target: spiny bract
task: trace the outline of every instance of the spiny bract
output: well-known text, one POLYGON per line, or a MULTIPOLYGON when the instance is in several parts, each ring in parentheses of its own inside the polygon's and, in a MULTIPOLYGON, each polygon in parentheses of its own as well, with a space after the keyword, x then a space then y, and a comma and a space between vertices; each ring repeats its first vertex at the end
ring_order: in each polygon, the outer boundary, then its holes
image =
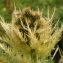
POLYGON ((57 23, 53 26, 51 25, 53 25, 52 21, 53 23, 53 19, 55 11, 54 9, 54 14, 53 12, 51 19, 49 15, 49 9, 48 11, 48 15, 47 17, 43 17, 41 12, 39 10, 37 11, 30 10, 30 8, 25 8, 23 11, 15 10, 12 15, 12 22, 10 23, 6 23, 2 17, 0 17, 1 18, 0 21, 0 32, 1 30, 0 35, 0 40, 1 40, 0 44, 0 48, 1 48, 8 54, 13 58, 15 59, 20 63, 43 63, 42 60, 46 58, 48 55, 49 57, 50 52, 54 49, 54 47, 56 44, 60 39, 62 33, 63 25, 61 25, 60 29, 58 25, 58 20, 57 23))

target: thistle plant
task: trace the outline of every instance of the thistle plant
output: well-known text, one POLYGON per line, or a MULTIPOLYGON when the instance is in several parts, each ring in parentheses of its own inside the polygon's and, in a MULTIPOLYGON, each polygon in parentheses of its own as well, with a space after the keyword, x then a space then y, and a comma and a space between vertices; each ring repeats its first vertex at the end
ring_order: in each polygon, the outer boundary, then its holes
POLYGON ((0 35, 0 48, 1 48, 12 58, 16 60, 20 63, 44 63, 43 60, 49 56, 51 52, 54 48, 54 47, 58 42, 60 40, 63 29, 63 25, 61 23, 61 27, 58 26, 59 20, 56 22, 54 26, 53 27, 53 23, 54 25, 53 20, 55 12, 55 9, 52 15, 50 17, 49 12, 49 11, 48 9, 47 17, 43 17, 42 12, 41 13, 38 9, 38 11, 34 11, 29 8, 25 8, 23 11, 19 10, 17 10, 15 9, 12 15, 12 19, 11 23, 6 23, 4 19, 1 17, 0 18, 0 32, 1 30, 0 35))

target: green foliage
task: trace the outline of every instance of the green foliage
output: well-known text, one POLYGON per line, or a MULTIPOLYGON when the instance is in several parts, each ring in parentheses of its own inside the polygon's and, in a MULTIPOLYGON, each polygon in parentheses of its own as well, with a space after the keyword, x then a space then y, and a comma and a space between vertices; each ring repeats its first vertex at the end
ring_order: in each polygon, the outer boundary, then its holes
POLYGON ((6 55, 5 51, 3 51, 0 47, 0 61, 4 63, 19 63, 17 61, 12 58, 7 54, 6 55))
POLYGON ((4 0, 1 0, 0 3, 0 15, 2 15, 5 19, 6 22, 7 20, 10 21, 9 11, 7 9, 5 3, 4 5, 4 0))

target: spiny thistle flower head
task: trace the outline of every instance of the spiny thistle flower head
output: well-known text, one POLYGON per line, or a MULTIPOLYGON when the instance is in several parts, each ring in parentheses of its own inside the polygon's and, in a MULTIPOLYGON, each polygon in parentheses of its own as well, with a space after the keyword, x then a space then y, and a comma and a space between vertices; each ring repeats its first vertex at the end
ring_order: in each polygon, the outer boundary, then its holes
POLYGON ((29 8, 25 8, 23 11, 19 11, 15 10, 12 15, 12 22, 10 23, 6 23, 2 17, 1 18, 0 25, 1 23, 0 31, 1 29, 0 40, 4 42, 2 42, 0 43, 0 47, 13 58, 18 60, 19 63, 42 63, 42 60, 46 58, 48 55, 49 57, 49 55, 54 48, 54 47, 60 39, 62 33, 63 27, 63 25, 61 25, 60 29, 58 25, 58 20, 57 23, 53 26, 52 27, 53 23, 51 22, 53 22, 54 12, 50 18, 49 14, 49 10, 48 12, 48 16, 47 17, 43 17, 41 12, 39 11, 34 11, 29 8), (1 28, 2 26, 2 30, 1 28))

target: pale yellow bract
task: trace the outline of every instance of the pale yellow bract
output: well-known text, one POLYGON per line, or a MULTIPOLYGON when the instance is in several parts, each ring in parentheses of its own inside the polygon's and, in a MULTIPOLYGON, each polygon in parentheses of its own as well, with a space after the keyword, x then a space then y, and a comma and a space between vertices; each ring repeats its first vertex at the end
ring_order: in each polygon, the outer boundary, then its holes
POLYGON ((0 63, 2 63, 1 61, 0 63))
POLYGON ((58 20, 57 22, 52 28, 53 23, 52 23, 55 11, 54 9, 54 14, 53 12, 52 16, 49 16, 49 11, 48 9, 48 14, 47 12, 48 16, 47 17, 43 17, 41 12, 39 11, 35 11, 31 10, 28 8, 24 9, 26 10, 20 11, 15 10, 12 15, 12 22, 10 23, 6 23, 4 19, 1 17, 0 16, 1 20, 0 18, 0 23, 3 28, 2 32, 3 32, 5 33, 1 33, 0 40, 4 41, 0 43, 0 48, 1 48, 8 54, 13 58, 15 59, 20 63, 43 63, 43 59, 44 59, 49 56, 51 52, 54 48, 54 47, 60 39, 63 29, 63 27, 62 23, 60 29, 58 26, 58 20), (5 42, 9 45, 7 48, 5 42))

